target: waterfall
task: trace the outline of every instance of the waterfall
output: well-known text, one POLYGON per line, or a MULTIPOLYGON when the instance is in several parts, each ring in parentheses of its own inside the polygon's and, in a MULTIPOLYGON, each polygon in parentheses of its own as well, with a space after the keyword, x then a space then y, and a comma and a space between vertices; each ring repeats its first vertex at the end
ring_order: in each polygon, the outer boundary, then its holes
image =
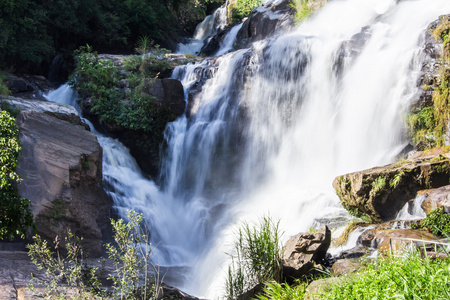
POLYGON ((347 214, 340 204, 331 184, 335 176, 392 162, 407 143, 403 121, 404 112, 417 90, 416 84, 420 74, 421 62, 420 42, 428 24, 450 10, 450 0, 333 0, 292 32, 256 43, 251 47, 197 63, 178 67, 172 75, 182 81, 185 89, 188 113, 166 126, 165 137, 168 145, 163 160, 159 186, 144 178, 124 146, 112 139, 98 136, 105 153, 104 179, 118 209, 135 208, 143 212, 151 231, 157 263, 167 266, 185 266, 186 281, 179 287, 194 295, 215 298, 224 295, 223 284, 227 266, 227 255, 234 238, 233 233, 242 221, 252 222, 267 215, 279 220, 285 239, 311 227, 326 224, 334 230, 346 224, 347 214))
POLYGON ((242 220, 252 222, 265 215, 281 220, 280 225, 286 238, 311 227, 327 224, 333 229, 345 224, 346 215, 331 185, 333 179, 338 175, 390 163, 407 144, 403 120, 406 107, 417 91, 416 82, 420 75, 421 61, 420 43, 428 24, 450 9, 450 1, 342 0, 330 2, 316 14, 292 32, 254 44, 252 48, 229 53, 207 63, 179 67, 172 76, 183 81, 187 92, 191 92, 188 117, 183 117, 168 126, 166 134, 169 148, 163 167, 163 190, 184 206, 193 203, 205 209, 200 212, 184 211, 198 221, 198 234, 192 242, 197 244, 206 241, 194 265, 190 281, 185 286, 188 292, 209 297, 223 296, 223 280, 227 266, 227 256, 234 232, 242 220))
POLYGON ((220 30, 224 29, 227 24, 227 8, 226 3, 220 7, 211 15, 206 16, 202 22, 198 24, 194 32, 193 37, 189 39, 187 43, 183 44, 183 43, 178 44, 178 48, 176 54, 188 54, 197 55, 208 40, 209 39, 220 30))

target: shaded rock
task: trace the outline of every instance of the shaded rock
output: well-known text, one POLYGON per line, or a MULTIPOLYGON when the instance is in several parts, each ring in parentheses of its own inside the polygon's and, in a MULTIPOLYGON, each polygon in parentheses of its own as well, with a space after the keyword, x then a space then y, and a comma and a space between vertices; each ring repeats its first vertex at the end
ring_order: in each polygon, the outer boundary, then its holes
POLYGON ((386 254, 392 253, 397 254, 403 253, 409 244, 417 242, 420 246, 423 242, 420 241, 431 241, 438 240, 440 238, 424 230, 410 229, 372 229, 363 233, 357 241, 362 245, 368 247, 376 248, 386 254))
POLYGON ((375 222, 379 222, 392 220, 403 206, 409 201, 415 198, 417 191, 428 188, 437 188, 447 185, 450 180, 450 153, 442 149, 434 149, 436 150, 425 152, 418 152, 409 159, 405 161, 371 169, 339 176, 333 181, 333 185, 340 199, 342 204, 351 214, 360 216, 365 214, 375 222))
POLYGON ((54 57, 54 58, 50 66, 48 77, 49 82, 56 88, 68 81, 69 74, 69 71, 68 64, 63 55, 59 54, 54 57))
POLYGON ((110 200, 102 188, 102 149, 99 144, 96 137, 82 126, 74 125, 45 114, 34 111, 26 111, 19 114, 17 121, 20 131, 20 140, 22 144, 22 155, 19 160, 18 174, 23 180, 19 186, 19 194, 31 201, 37 233, 51 241, 57 236, 64 237, 69 229, 76 235, 84 238, 84 247, 93 257, 100 254, 102 242, 102 231, 109 222, 110 200))
POLYGON ((342 259, 338 260, 333 264, 331 269, 334 275, 348 274, 351 273, 358 271, 363 268, 363 266, 361 261, 362 260, 353 258, 351 259, 342 259))
POLYGON ((425 198, 421 206, 423 210, 427 213, 431 212, 433 209, 437 208, 442 207, 446 213, 450 213, 450 184, 436 189, 430 189, 417 192, 425 197, 425 198))
POLYGON ((33 99, 45 100, 43 93, 48 91, 53 88, 51 84, 44 76, 34 75, 30 75, 16 76, 11 74, 7 74, 7 78, 4 82, 11 92, 12 96, 17 96, 22 98, 33 99))
POLYGON ((316 263, 320 263, 324 259, 331 242, 331 232, 325 224, 315 233, 301 233, 289 239, 286 243, 283 249, 282 259, 283 263, 283 273, 286 278, 300 278, 306 275, 314 273, 312 269, 315 267, 316 263))
POLYGON ((243 24, 237 35, 235 45, 235 49, 247 48, 254 42, 269 38, 281 32, 285 32, 294 27, 294 22, 292 17, 295 11, 294 9, 290 7, 290 1, 286 0, 282 0, 280 1, 269 1, 265 3, 265 5, 253 9, 248 18, 243 24))

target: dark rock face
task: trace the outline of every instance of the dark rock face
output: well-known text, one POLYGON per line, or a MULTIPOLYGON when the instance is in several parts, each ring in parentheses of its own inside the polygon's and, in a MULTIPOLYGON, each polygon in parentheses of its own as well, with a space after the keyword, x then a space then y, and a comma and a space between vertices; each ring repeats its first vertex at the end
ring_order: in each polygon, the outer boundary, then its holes
POLYGON ((283 273, 286 278, 301 278, 304 276, 315 273, 314 272, 313 268, 324 259, 331 242, 331 233, 327 226, 323 225, 316 233, 301 233, 289 239, 286 243, 283 249, 282 259, 283 261, 283 273))
POLYGON ((12 95, 23 98, 45 100, 45 99, 42 95, 43 92, 48 91, 52 88, 51 84, 46 78, 42 76, 33 75, 15 76, 8 73, 6 81, 4 82, 10 90, 12 95))
POLYGON ((75 236, 84 237, 84 248, 88 250, 91 256, 100 255, 102 240, 102 231, 109 222, 110 200, 102 188, 102 149, 99 144, 96 137, 82 126, 74 125, 43 113, 32 111, 26 111, 19 114, 17 121, 20 131, 20 140, 22 144, 22 155, 19 161, 18 173, 23 180, 19 186, 20 196, 30 199, 38 234, 49 240, 53 240, 57 235, 63 240, 69 228, 75 236))
POLYGON ((239 31, 236 39, 235 48, 240 49, 249 47, 251 43, 265 39, 273 36, 281 31, 286 32, 288 29, 293 28, 294 24, 292 17, 294 13, 294 9, 289 6, 290 1, 286 0, 281 1, 269 1, 263 6, 254 9, 250 14, 248 18, 244 23, 242 27, 239 31))
POLYGON ((440 149, 436 149, 433 151, 416 153, 412 158, 407 161, 344 175, 338 177, 334 180, 333 185, 344 207, 352 213, 358 215, 365 214, 375 222, 389 221, 393 219, 401 208, 409 201, 415 198, 417 191, 424 189, 441 187, 447 185, 450 179, 450 153, 440 149))

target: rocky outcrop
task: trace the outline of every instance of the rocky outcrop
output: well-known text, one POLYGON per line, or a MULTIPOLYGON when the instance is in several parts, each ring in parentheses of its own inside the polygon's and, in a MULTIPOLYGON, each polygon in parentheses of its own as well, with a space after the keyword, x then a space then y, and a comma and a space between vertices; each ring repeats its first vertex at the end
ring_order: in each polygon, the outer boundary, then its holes
POLYGON ((102 188, 102 149, 99 144, 96 137, 82 126, 69 123, 43 113, 32 111, 24 111, 19 114, 17 121, 20 131, 20 140, 22 144, 22 155, 19 161, 18 175, 23 179, 19 186, 19 195, 30 200, 38 234, 49 240, 53 240, 57 236, 64 237, 69 229, 76 235, 84 238, 84 246, 93 257, 100 254, 102 242, 102 231, 109 222, 110 200, 102 188))
POLYGON ((53 116, 61 120, 66 121, 72 124, 77 125, 81 125, 89 129, 88 125, 83 122, 79 115, 77 111, 74 107, 53 102, 37 100, 29 100, 21 98, 15 97, 10 97, 0 96, 0 102, 6 103, 11 106, 20 111, 35 111, 47 114, 48 115, 53 116))
POLYGON ((283 271, 284 276, 289 279, 296 278, 301 278, 307 275, 313 274, 315 273, 314 268, 324 259, 331 242, 331 233, 327 226, 323 225, 316 233, 301 233, 289 239, 286 243, 282 251, 283 271))
POLYGON ((440 188, 420 191, 417 193, 425 198, 424 199, 421 205, 422 209, 427 213, 431 212, 433 209, 437 208, 442 207, 446 213, 450 213, 450 185, 448 185, 440 188))
POLYGON ((237 35, 235 45, 235 49, 247 48, 254 42, 269 38, 281 32, 285 32, 294 27, 294 22, 292 17, 295 11, 290 5, 290 1, 286 0, 271 0, 273 1, 268 1, 262 6, 255 8, 250 14, 247 20, 243 24, 237 35))
POLYGON ((441 187, 447 185, 450 181, 450 153, 442 149, 434 149, 436 150, 425 152, 418 152, 414 156, 407 160, 385 166, 339 176, 334 180, 333 185, 340 199, 342 204, 350 213, 358 216, 363 215, 370 217, 372 221, 377 222, 388 221, 393 219, 401 208, 409 201, 415 198, 417 192, 424 189, 441 187))
POLYGON ((11 74, 7 74, 7 78, 4 82, 10 90, 12 95, 23 98, 45 100, 42 94, 46 91, 50 90, 52 87, 51 83, 44 77, 39 75, 30 75, 16 76, 11 74))
POLYGON ((341 259, 336 261, 332 266, 331 270, 334 275, 339 275, 352 273, 360 270, 364 267, 360 259, 354 258, 350 258, 346 259, 341 259))

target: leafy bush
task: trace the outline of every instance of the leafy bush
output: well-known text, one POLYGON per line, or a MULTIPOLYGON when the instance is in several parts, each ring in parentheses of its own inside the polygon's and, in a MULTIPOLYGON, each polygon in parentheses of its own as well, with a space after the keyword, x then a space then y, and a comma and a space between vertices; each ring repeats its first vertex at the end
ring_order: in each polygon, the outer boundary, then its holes
MULTIPOLYGON (((111 221, 113 227, 115 243, 106 245, 108 255, 115 267, 115 273, 109 274, 109 278, 113 283, 114 293, 110 293, 100 285, 100 281, 97 275, 98 267, 91 267, 87 265, 82 246, 83 239, 77 238, 69 232, 65 242, 66 254, 59 252, 59 238, 55 238, 55 251, 51 250, 47 242, 38 235, 33 237, 34 243, 27 246, 32 261, 39 270, 44 269, 47 277, 45 281, 35 279, 35 282, 45 286, 46 290, 43 297, 54 299, 65 299, 69 298, 82 299, 92 299, 92 295, 99 296, 103 299, 154 299, 160 288, 160 277, 155 277, 151 283, 148 276, 150 265, 151 248, 149 242, 149 237, 147 233, 142 233, 141 223, 143 219, 142 215, 130 210, 128 216, 129 223, 121 219, 111 221), (66 289, 61 289, 61 284, 74 288, 69 296, 66 289), (143 277, 143 284, 139 283, 143 277)), ((158 275, 157 269, 153 268, 154 273, 158 275)))
POLYGON ((5 111, 0 111, 0 239, 8 238, 12 239, 16 236, 24 238, 26 229, 33 225, 33 217, 30 206, 29 200, 20 197, 18 193, 17 184, 19 178, 16 172, 18 161, 21 151, 21 147, 19 139, 19 129, 15 123, 15 119, 11 117, 9 113, 5 111))
POLYGON ((261 5, 262 5, 262 0, 234 0, 229 4, 228 9, 228 15, 232 24, 236 24, 242 21, 242 19, 248 16, 253 9, 261 5))
POLYGON ((143 216, 132 210, 128 212, 129 223, 125 223, 122 218, 117 221, 111 220, 113 226, 115 245, 110 243, 106 245, 109 258, 113 261, 116 268, 116 273, 110 275, 109 279, 113 281, 113 286, 120 299, 147 299, 159 289, 159 282, 156 282, 155 286, 150 286, 148 275, 151 251, 148 234, 141 233, 140 225, 143 220, 143 216), (144 282, 142 292, 140 289, 140 275, 144 274, 144 282))
POLYGON ((69 231, 65 241, 65 245, 67 252, 65 256, 59 251, 59 236, 55 240, 55 254, 51 249, 47 242, 38 235, 33 236, 34 243, 27 246, 29 250, 28 254, 31 260, 38 270, 45 270, 47 281, 43 282, 34 278, 35 283, 43 284, 46 290, 43 295, 45 298, 58 299, 76 298, 79 299, 88 299, 90 295, 102 295, 104 294, 100 287, 100 282, 96 274, 98 268, 89 267, 85 262, 85 256, 83 252, 82 245, 83 239, 76 237, 69 231), (74 288, 75 296, 71 293, 70 298, 69 296, 66 289, 57 289, 62 283, 74 288))
POLYGON ((443 208, 442 207, 436 208, 431 211, 422 222, 422 228, 427 229, 434 234, 449 237, 450 235, 450 215, 444 212, 443 208))
POLYGON ((245 222, 238 232, 238 238, 235 244, 235 253, 232 257, 232 263, 228 270, 228 277, 226 283, 227 299, 235 299, 243 297, 244 293, 247 293, 257 285, 270 281, 280 282, 282 278, 281 252, 280 241, 281 234, 279 231, 279 222, 274 222, 270 217, 265 217, 260 220, 260 223, 252 227, 245 222))
POLYGON ((10 95, 10 91, 9 89, 3 82, 6 78, 4 74, 1 71, 0 73, 0 95, 6 96, 10 95))
POLYGON ((74 74, 68 83, 77 90, 82 100, 82 105, 90 98, 91 113, 98 115, 101 122, 113 122, 128 129, 161 132, 168 122, 173 120, 174 116, 157 102, 155 97, 148 93, 153 82, 152 75, 166 67, 166 63, 160 62, 157 58, 168 51, 157 46, 153 50, 146 46, 142 49, 143 53, 141 56, 133 56, 126 61, 125 68, 130 72, 125 76, 113 62, 99 59, 97 53, 92 51, 92 47, 88 46, 80 48, 76 59, 77 65, 74 74), (128 90, 119 87, 123 79, 130 85, 128 90), (152 54, 147 53, 148 48, 152 54))

